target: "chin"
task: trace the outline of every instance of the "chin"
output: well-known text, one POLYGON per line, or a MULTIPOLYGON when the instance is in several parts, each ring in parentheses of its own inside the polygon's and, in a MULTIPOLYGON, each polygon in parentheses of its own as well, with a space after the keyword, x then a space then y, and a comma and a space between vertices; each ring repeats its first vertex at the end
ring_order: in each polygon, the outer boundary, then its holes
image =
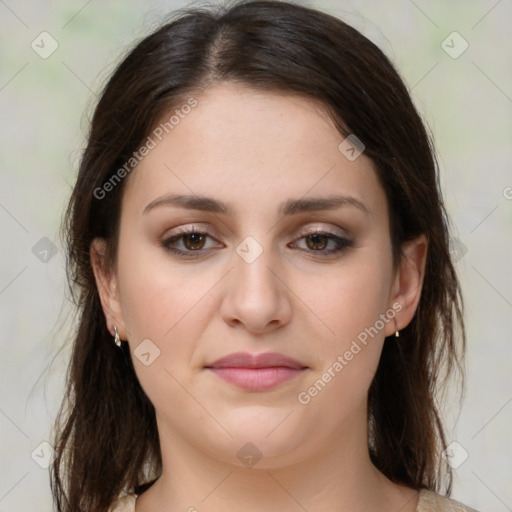
POLYGON ((314 433, 314 424, 309 432, 305 428, 307 422, 296 422, 300 418, 295 418, 291 408, 285 409, 260 406, 256 407, 246 407, 242 409, 231 409, 229 417, 219 418, 220 422, 233 438, 222 434, 223 444, 219 447, 219 438, 216 430, 216 437, 210 440, 213 446, 217 446, 217 449, 228 455, 230 462, 243 465, 245 455, 250 459, 258 459, 257 467, 276 467, 290 461, 290 455, 297 452, 314 433), (233 452, 237 455, 235 461, 230 457, 233 452))

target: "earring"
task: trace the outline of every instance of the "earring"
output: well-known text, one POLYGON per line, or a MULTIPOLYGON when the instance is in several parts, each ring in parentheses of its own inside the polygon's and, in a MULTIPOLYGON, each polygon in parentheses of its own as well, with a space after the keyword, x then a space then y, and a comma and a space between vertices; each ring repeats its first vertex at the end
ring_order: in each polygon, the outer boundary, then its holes
POLYGON ((115 344, 119 347, 121 347, 121 341, 119 336, 118 331, 116 326, 113 327, 115 335, 114 340, 115 344))
POLYGON ((399 335, 399 331, 397 321, 395 317, 395 326, 396 328, 395 333, 395 337, 397 337, 398 339, 399 335))

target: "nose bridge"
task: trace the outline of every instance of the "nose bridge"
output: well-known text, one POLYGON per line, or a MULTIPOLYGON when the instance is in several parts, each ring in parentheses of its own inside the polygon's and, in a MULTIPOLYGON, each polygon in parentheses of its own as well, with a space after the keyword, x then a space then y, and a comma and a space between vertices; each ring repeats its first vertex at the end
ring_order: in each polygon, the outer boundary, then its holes
POLYGON ((274 275, 275 269, 271 273, 270 268, 276 267, 276 259, 272 253, 272 245, 270 241, 271 237, 267 236, 263 241, 263 236, 259 236, 257 240, 254 236, 247 236, 236 248, 237 257, 235 265, 234 274, 233 278, 237 285, 243 289, 246 296, 263 294, 272 295, 276 292, 275 288, 278 286, 274 275))
POLYGON ((272 325, 285 322, 290 312, 290 307, 286 295, 286 288, 278 277, 280 266, 276 257, 272 252, 271 235, 264 238, 262 234, 258 241, 255 236, 249 236, 242 240, 236 248, 236 254, 234 254, 234 265, 226 291, 222 308, 222 312, 226 320, 230 322, 236 321, 245 324, 247 328, 255 331, 263 329, 272 322, 272 325))

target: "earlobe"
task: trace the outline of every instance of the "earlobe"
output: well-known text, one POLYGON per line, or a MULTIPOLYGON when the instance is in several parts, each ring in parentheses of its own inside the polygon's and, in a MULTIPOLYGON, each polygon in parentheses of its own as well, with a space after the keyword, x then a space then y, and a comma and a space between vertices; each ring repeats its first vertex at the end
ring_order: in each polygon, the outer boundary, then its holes
POLYGON ((121 339, 126 339, 126 335, 119 297, 116 274, 108 266, 106 262, 106 240, 99 238, 95 238, 90 245, 90 259, 98 291, 108 330, 109 330, 114 337, 114 326, 117 326, 121 339))
MULTIPOLYGON (((415 313, 419 303, 423 286, 428 248, 428 242, 426 236, 422 234, 416 238, 403 244, 401 254, 401 259, 395 280, 395 293, 392 300, 392 304, 401 306, 394 309, 397 311, 396 318, 398 330, 401 330, 409 324, 415 313)), ((388 336, 393 333, 387 333, 388 336)))

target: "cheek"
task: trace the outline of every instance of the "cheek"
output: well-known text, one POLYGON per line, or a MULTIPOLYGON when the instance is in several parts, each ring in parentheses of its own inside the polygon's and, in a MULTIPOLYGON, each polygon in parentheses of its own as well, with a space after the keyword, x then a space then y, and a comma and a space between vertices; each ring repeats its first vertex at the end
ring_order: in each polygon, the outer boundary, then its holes
POLYGON ((130 237, 120 238, 118 270, 120 286, 122 313, 129 337, 130 349, 135 370, 144 390, 155 404, 164 399, 178 405, 183 396, 183 390, 177 382, 187 385, 192 367, 202 362, 193 358, 205 330, 217 310, 214 304, 214 290, 219 278, 218 274, 193 269, 194 265, 174 264, 164 250, 147 245, 130 243, 130 237), (150 356, 139 358, 143 347, 150 356))
POLYGON ((310 330, 310 338, 311 350, 318 354, 318 363, 304 391, 302 404, 308 401, 315 404, 312 408, 318 407, 318 414, 321 414, 322 408, 334 403, 338 404, 336 410, 332 412, 334 416, 343 416, 362 404, 377 368, 384 340, 386 323, 393 322, 394 311, 390 309, 389 298, 391 265, 384 261, 377 262, 375 258, 365 258, 361 256, 357 261, 332 273, 328 278, 322 278, 319 286, 313 287, 311 277, 305 278, 300 289, 301 296, 307 298, 306 302, 312 312, 309 316, 318 325, 317 329, 310 330), (318 322, 314 320, 315 315, 319 318, 318 322))
POLYGON ((309 274, 304 276, 295 284, 294 289, 311 311, 310 315, 316 315, 319 320, 322 331, 322 339, 342 342, 354 337, 364 329, 373 325, 378 318, 389 306, 389 301, 391 281, 390 274, 391 270, 385 262, 374 262, 363 257, 356 256, 350 264, 342 265, 316 278, 309 274))
MULTIPOLYGON (((196 308, 201 308, 200 301, 211 285, 206 277, 197 272, 183 269, 183 265, 174 264, 171 257, 167 255, 164 249, 151 244, 139 233, 135 231, 131 234, 127 232, 120 237, 118 267, 122 308, 124 320, 133 343, 139 342, 146 337, 151 339, 162 348, 173 343, 179 333, 183 331, 185 326, 190 330, 190 313, 196 308)), ((189 336, 193 333, 188 330, 189 336)))
POLYGON ((154 261, 150 264, 147 258, 138 258, 135 252, 131 257, 119 263, 119 274, 122 285, 122 309, 129 336, 130 352, 137 377, 143 389, 157 410, 161 411, 178 410, 182 407, 190 407, 190 401, 182 389, 190 387, 189 374, 197 344, 197 340, 201 339, 204 322, 208 322, 208 289, 212 287, 205 280, 190 276, 184 277, 166 265, 154 261))

